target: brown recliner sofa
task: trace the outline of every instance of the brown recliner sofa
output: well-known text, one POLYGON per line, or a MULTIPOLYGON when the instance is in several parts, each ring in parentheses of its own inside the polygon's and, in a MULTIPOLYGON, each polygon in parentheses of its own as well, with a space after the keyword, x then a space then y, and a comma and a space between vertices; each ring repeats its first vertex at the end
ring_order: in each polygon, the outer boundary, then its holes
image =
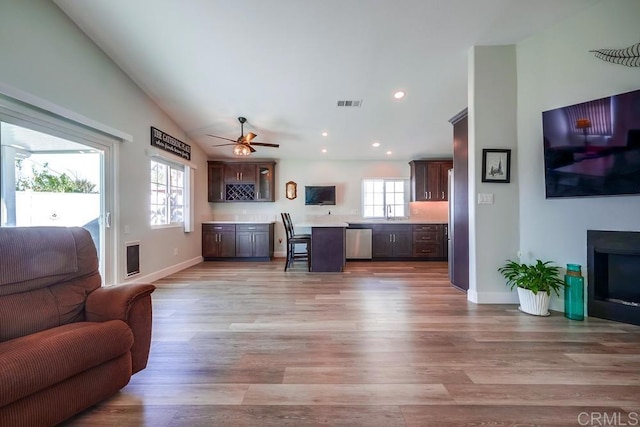
POLYGON ((102 287, 95 246, 88 231, 78 227, 20 227, 16 228, 0 228, 0 426, 48 426, 56 424, 114 394, 128 383, 132 374, 145 368, 150 348, 152 319, 151 294, 156 287, 145 284, 130 284, 102 287))

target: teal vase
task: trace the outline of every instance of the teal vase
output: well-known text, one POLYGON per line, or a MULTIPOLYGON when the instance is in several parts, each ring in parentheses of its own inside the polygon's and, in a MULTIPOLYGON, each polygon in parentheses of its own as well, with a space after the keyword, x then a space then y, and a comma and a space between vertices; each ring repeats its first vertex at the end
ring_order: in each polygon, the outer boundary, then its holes
POLYGON ((565 317, 574 320, 584 320, 584 279, 581 273, 581 266, 577 264, 567 264, 567 271, 564 278, 565 282, 564 293, 564 305, 565 317))

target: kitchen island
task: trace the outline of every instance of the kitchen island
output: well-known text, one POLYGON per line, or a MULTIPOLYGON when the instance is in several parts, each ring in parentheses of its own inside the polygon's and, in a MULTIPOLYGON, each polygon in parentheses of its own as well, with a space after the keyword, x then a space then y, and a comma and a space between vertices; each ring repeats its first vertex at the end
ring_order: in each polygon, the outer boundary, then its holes
POLYGON ((347 222, 335 222, 324 221, 320 222, 295 223, 296 229, 307 228, 311 228, 311 272, 342 272, 346 261, 345 236, 345 231, 348 226, 347 222))

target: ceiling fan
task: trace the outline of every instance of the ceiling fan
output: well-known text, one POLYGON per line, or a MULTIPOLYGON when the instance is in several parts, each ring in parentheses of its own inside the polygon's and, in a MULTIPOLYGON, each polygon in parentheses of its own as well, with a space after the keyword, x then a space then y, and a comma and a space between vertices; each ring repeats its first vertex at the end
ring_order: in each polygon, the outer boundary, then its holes
POLYGON ((279 144, 256 142, 251 141, 258 135, 250 131, 247 135, 244 135, 243 126, 247 119, 244 117, 237 117, 241 125, 241 136, 235 140, 228 138, 215 135, 207 134, 209 136, 233 142, 231 143, 215 145, 214 147, 234 145, 233 154, 240 156, 246 156, 256 151, 252 146, 260 146, 278 148, 279 144))

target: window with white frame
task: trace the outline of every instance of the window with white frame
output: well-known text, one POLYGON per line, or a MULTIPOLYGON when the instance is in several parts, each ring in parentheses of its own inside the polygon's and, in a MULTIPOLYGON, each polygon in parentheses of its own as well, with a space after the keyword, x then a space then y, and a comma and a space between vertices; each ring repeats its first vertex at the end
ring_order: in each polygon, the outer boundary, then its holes
POLYGON ((362 191, 363 218, 403 218, 408 217, 409 183, 407 179, 372 178, 363 180, 362 191))
POLYGON ((186 176, 184 167, 160 160, 154 159, 151 162, 151 175, 150 222, 152 226, 173 225, 184 224, 185 214, 185 198, 186 176))

